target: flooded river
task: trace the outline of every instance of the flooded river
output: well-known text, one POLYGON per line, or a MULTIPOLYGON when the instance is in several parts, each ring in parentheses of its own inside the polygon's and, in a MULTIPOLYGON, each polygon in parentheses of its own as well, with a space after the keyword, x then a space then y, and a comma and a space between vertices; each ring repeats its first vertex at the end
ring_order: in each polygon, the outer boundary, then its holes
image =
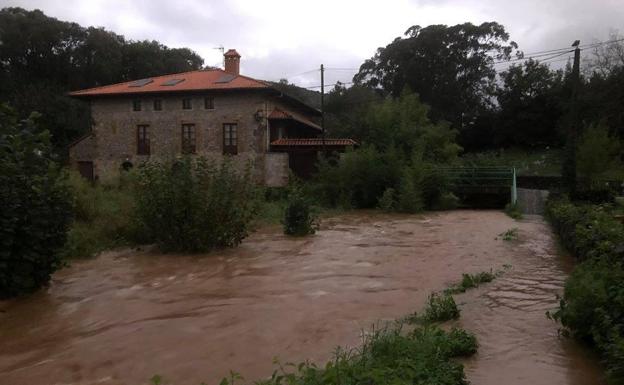
POLYGON ((516 222, 497 211, 459 211, 419 216, 403 216, 361 212, 326 219, 317 235, 300 239, 285 238, 278 227, 265 228, 253 234, 240 247, 200 257, 160 255, 147 251, 110 252, 91 260, 77 262, 57 273, 48 289, 24 299, 0 303, 0 385, 105 384, 144 384, 156 373, 177 385, 215 384, 232 369, 241 373, 249 382, 271 375, 273 357, 278 356, 284 361, 326 360, 337 345, 357 345, 362 331, 378 321, 397 318, 421 308, 428 294, 458 280, 462 274, 513 266, 492 283, 456 297, 462 308, 460 325, 476 333, 481 346, 477 355, 466 362, 467 377, 474 385, 505 384, 593 385, 602 383, 599 367, 589 354, 572 342, 557 338, 557 325, 545 318, 544 312, 557 306, 555 295, 561 292, 563 280, 571 267, 569 259, 558 256, 548 226, 536 218, 516 222), (520 239, 511 243, 496 239, 499 233, 518 226, 520 239))

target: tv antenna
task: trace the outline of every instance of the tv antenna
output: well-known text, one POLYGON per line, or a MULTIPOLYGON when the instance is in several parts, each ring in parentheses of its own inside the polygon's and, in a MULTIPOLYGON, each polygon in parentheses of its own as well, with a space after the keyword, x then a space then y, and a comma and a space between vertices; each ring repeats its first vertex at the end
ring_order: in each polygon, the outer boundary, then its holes
POLYGON ((223 45, 221 45, 217 47, 213 47, 213 49, 219 50, 221 52, 222 62, 222 66, 224 69, 225 65, 225 59, 224 54, 225 50, 223 45))

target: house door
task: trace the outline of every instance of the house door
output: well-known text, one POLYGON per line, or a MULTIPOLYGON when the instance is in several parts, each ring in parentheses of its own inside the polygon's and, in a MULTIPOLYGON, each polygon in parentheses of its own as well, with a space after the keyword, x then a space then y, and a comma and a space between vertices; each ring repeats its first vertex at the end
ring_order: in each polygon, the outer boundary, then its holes
POLYGON ((81 176, 90 181, 94 181, 94 177, 93 162, 91 161, 79 161, 78 164, 78 170, 81 176))

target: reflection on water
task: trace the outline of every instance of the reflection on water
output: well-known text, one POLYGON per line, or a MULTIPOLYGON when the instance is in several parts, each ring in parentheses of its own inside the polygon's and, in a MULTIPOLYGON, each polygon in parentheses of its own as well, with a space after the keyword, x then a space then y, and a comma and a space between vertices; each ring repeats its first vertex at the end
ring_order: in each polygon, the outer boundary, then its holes
POLYGON ((160 255, 144 251, 108 253, 96 259, 80 262, 56 274, 50 288, 31 297, 0 304, 0 384, 22 385, 77 384, 142 384, 156 372, 176 384, 215 383, 231 369, 241 372, 248 381, 270 375, 274 355, 288 361, 327 359, 335 346, 358 344, 360 331, 381 319, 398 318, 421 307, 429 291, 440 290, 466 272, 475 272, 512 265, 505 275, 483 288, 458 296, 462 309, 461 325, 477 333, 481 346, 478 355, 466 362, 468 377, 475 384, 600 384, 600 371, 594 361, 574 343, 557 338, 557 326, 543 316, 546 310, 554 308, 569 266, 564 259, 556 256, 548 227, 536 219, 515 223, 498 211, 457 211, 419 217, 360 212, 326 220, 319 234, 299 240, 283 237, 279 228, 267 228, 253 235, 238 248, 202 256, 160 255), (520 241, 508 243, 494 238, 509 227, 520 227, 520 241))

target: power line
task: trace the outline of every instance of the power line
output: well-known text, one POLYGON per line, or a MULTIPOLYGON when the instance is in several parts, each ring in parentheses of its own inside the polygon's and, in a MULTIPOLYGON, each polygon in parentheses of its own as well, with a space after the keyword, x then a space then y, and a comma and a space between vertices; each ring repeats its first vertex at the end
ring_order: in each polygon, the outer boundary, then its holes
MULTIPOLYGON (((343 85, 353 84, 353 82, 338 82, 336 83, 327 85, 323 85, 326 87, 330 87, 338 85, 338 84, 343 85)), ((316 85, 318 86, 300 87, 302 88, 311 89, 315 88, 319 88, 323 87, 320 85, 316 85)))

